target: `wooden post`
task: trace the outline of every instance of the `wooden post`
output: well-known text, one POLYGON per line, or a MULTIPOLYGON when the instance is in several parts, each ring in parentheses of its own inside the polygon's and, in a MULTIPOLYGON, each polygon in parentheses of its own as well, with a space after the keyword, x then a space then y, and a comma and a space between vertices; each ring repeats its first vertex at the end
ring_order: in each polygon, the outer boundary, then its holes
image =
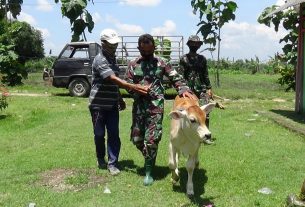
POLYGON ((5 11, 4 16, 5 14, 4 19, 7 21, 8 20, 7 15, 7 0, 4 0, 4 13, 5 11))
POLYGON ((305 56, 305 49, 304 45, 305 41, 305 13, 305 3, 301 3, 300 6, 300 18, 299 27, 298 48, 298 59, 296 73, 296 88, 295 107, 295 111, 298 113, 304 113, 305 111, 305 96, 304 94, 305 90, 305 83, 304 81, 305 77, 304 69, 305 71, 305 66, 304 62, 305 56))

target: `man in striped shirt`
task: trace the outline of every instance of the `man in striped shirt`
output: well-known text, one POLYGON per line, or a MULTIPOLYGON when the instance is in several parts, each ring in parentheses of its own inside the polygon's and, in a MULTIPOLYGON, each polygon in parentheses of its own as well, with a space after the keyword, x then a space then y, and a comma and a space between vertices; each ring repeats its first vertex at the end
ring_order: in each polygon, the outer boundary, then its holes
POLYGON ((99 168, 105 168, 107 167, 111 175, 116 175, 120 173, 120 171, 117 166, 118 162, 121 144, 119 134, 119 102, 120 98, 119 87, 127 89, 143 95, 147 94, 148 87, 128 83, 125 81, 117 77, 119 70, 116 60, 115 53, 120 39, 115 31, 111 29, 104 29, 101 34, 101 38, 102 50, 95 58, 92 65, 92 86, 89 98, 89 109, 91 114, 93 126, 97 160, 99 168), (107 145, 108 163, 105 159, 106 150, 105 141, 105 128, 107 131, 107 145))

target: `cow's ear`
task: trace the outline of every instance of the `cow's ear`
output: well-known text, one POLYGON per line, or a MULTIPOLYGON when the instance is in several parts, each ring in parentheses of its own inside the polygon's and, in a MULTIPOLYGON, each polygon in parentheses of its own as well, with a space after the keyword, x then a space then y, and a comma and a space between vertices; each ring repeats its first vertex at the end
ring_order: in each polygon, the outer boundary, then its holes
POLYGON ((183 115, 184 115, 182 111, 176 110, 177 111, 173 111, 169 113, 169 116, 174 119, 181 119, 179 118, 183 117, 183 115))
POLYGON ((215 107, 216 103, 211 103, 204 105, 200 107, 202 111, 203 110, 206 114, 210 113, 211 110, 215 107))

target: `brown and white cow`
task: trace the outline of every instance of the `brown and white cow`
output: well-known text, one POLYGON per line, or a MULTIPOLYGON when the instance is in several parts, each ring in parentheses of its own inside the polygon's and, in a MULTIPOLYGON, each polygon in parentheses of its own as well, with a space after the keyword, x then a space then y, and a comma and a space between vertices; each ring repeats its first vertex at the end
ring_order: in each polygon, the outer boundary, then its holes
POLYGON ((179 180, 178 161, 178 155, 181 153, 188 158, 186 165, 186 167, 188 174, 187 186, 186 187, 188 196, 194 195, 193 184, 192 180, 194 168, 199 166, 198 155, 198 151, 201 144, 207 136, 211 136, 211 133, 205 124, 206 114, 210 112, 217 103, 210 103, 206 105, 200 107, 198 100, 193 100, 188 98, 184 98, 177 96, 175 99, 173 108, 169 115, 172 117, 171 124, 170 134, 169 151, 169 167, 173 176, 171 176, 173 184, 179 180))

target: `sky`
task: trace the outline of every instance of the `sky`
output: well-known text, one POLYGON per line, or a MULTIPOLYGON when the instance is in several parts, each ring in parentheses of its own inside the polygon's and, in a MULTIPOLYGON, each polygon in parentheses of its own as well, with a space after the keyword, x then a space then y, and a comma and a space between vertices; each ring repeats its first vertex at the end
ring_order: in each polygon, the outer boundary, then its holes
MULTIPOLYGON (((99 42, 101 31, 106 28, 110 28, 116 30, 119 35, 140 35, 145 33, 149 33, 153 35, 179 35, 183 36, 185 40, 191 35, 196 33, 198 29, 197 24, 199 21, 199 12, 194 15, 191 5, 190 0, 95 0, 88 2, 87 10, 92 14, 95 25, 92 33, 86 32, 87 40, 99 42)), ((221 31, 221 42, 220 57, 231 60, 235 59, 248 59, 257 57, 262 61, 268 61, 276 53, 281 51, 282 46, 278 41, 285 35, 285 31, 281 29, 276 33, 273 28, 270 28, 257 22, 258 17, 266 7, 276 4, 281 6, 285 0, 235 0, 238 6, 235 21, 231 21, 224 26, 221 31)), ((71 32, 69 20, 61 15, 61 11, 60 4, 56 4, 54 0, 27 0, 23 2, 21 14, 18 16, 18 20, 27 22, 32 25, 35 29, 39 29, 43 35, 46 56, 52 49, 52 55, 57 56, 65 44, 71 40, 71 32)), ((217 51, 212 53, 205 51, 201 53, 208 58, 217 58, 217 51)), ((188 52, 187 46, 184 46, 184 51, 188 52)), ((201 50, 209 46, 203 45, 201 50)))

